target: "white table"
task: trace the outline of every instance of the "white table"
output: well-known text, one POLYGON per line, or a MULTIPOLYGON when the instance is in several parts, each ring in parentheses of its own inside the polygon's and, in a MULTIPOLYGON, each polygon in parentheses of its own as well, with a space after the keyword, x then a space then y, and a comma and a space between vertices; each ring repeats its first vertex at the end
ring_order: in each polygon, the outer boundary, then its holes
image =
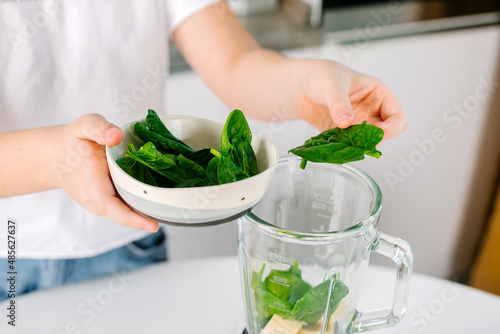
MULTIPOLYGON (((191 334, 240 334, 245 324, 237 258, 232 257, 194 260, 155 265, 125 274, 106 277, 83 283, 25 295, 17 299, 17 324, 15 328, 7 325, 7 303, 0 303, 0 333, 84 334, 117 333, 129 334, 156 333, 191 334)), ((469 287, 418 274, 413 274, 407 315, 400 324, 390 329, 370 332, 375 334, 454 333, 500 334, 500 298, 469 287)), ((365 281, 359 308, 383 307, 390 304, 395 273, 389 268, 371 266, 365 281)))

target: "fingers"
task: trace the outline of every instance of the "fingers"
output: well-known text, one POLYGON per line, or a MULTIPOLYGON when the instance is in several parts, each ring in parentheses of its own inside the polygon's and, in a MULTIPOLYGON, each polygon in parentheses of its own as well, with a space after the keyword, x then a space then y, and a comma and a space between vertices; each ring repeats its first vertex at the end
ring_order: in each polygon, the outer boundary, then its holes
POLYGON ((73 122, 74 128, 74 135, 79 138, 94 141, 99 144, 102 145, 114 146, 119 144, 123 138, 123 131, 115 125, 109 122, 102 116, 98 114, 86 114, 73 122))
POLYGON ((384 131, 384 139, 390 139, 395 137, 401 133, 407 126, 407 120, 405 114, 394 114, 382 122, 378 122, 374 123, 374 125, 383 129, 384 131))
POLYGON ((118 196, 110 178, 107 167, 90 162, 84 172, 84 180, 87 196, 89 199, 87 209, 95 214, 103 216, 121 225, 137 229, 140 229, 152 232, 156 232, 159 227, 158 223, 144 217, 135 212, 118 196))
POLYGON ((74 121, 70 126, 73 136, 77 138, 90 141, 87 144, 96 152, 101 154, 89 154, 83 162, 81 170, 83 176, 79 183, 73 187, 76 189, 64 189, 68 192, 74 194, 74 198, 90 211, 91 213, 103 216, 121 225, 137 229, 155 232, 159 229, 159 224, 138 214, 125 204, 123 200, 119 198, 111 181, 107 164, 103 152, 103 147, 98 145, 109 145, 111 146, 119 144, 123 138, 123 132, 116 126, 106 120, 103 116, 96 114, 87 114, 74 121))
POLYGON ((354 112, 349 99, 348 93, 348 89, 343 87, 333 87, 333 90, 329 90, 327 94, 326 99, 330 112, 332 119, 337 127, 341 128, 345 128, 353 124, 354 116, 354 112))
POLYGON ((400 134, 408 125, 407 118, 406 114, 401 104, 391 92, 386 87, 387 92, 381 105, 380 116, 382 121, 374 123, 374 125, 379 127, 384 130, 384 139, 388 139, 393 138, 400 134))
POLYGON ((151 232, 157 232, 159 228, 159 224, 136 213, 129 207, 120 199, 114 196, 109 196, 105 198, 106 204, 105 212, 104 213, 105 217, 121 225, 126 226, 132 228, 144 230, 151 232))
POLYGON ((341 128, 345 128, 353 124, 354 117, 354 113, 352 109, 351 105, 348 99, 346 100, 337 100, 332 103, 330 107, 332 118, 337 126, 337 127, 341 128))

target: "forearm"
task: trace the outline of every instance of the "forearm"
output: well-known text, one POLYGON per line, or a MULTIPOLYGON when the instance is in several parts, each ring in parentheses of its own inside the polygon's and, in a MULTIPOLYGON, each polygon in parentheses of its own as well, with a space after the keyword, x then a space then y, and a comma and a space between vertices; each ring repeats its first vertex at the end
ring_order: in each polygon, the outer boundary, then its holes
POLYGON ((98 114, 86 114, 71 123, 64 125, 9 132, 0 133, 0 151, 2 155, 0 162, 0 198, 42 191, 57 188, 63 189, 66 193, 90 212, 94 214, 100 215, 125 226, 156 232, 159 228, 159 224, 139 215, 130 209, 117 194, 111 179, 105 153, 105 146, 111 146, 118 145, 123 139, 123 132, 117 127, 98 114))
POLYGON ((207 83, 216 94, 231 108, 240 108, 246 113, 253 117, 264 119, 275 119, 277 113, 282 116, 287 114, 289 118, 295 118, 295 110, 291 110, 293 89, 296 63, 277 52, 262 49, 229 9, 222 9, 223 3, 208 8, 196 14, 177 28, 173 35, 174 40, 191 66, 207 83))
POLYGON ((2 157, 0 160, 0 198, 13 196, 52 189, 56 187, 56 183, 52 172, 56 162, 57 151, 62 142, 63 125, 0 133, 0 150, 2 157))
POLYGON ((238 58, 231 67, 226 85, 218 88, 218 93, 231 108, 240 108, 248 113, 251 117, 267 120, 283 120, 299 117, 296 109, 297 103, 297 93, 299 83, 295 79, 300 68, 297 60, 292 60, 274 51, 262 49, 256 49, 238 58))

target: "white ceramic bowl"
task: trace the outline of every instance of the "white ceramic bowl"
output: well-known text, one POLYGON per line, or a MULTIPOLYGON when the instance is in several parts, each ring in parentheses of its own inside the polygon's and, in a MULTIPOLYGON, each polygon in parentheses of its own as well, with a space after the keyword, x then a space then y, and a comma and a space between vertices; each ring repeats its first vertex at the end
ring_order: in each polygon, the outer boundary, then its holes
MULTIPOLYGON (((137 149, 145 143, 133 134, 134 121, 122 127, 124 134, 124 139, 119 145, 106 148, 106 155, 111 175, 115 188, 126 203, 134 210, 140 214, 162 223, 209 225, 230 221, 243 216, 260 201, 268 187, 278 161, 279 155, 275 146, 267 140, 257 135, 253 134, 252 146, 256 154, 259 174, 237 182, 214 186, 183 188, 164 188, 148 185, 132 178, 117 165, 116 160, 124 155, 128 149, 127 145, 132 142, 137 149)), ((209 120, 188 116, 169 115, 160 117, 167 127, 173 134, 195 150, 212 147, 219 150, 223 124, 209 120)))

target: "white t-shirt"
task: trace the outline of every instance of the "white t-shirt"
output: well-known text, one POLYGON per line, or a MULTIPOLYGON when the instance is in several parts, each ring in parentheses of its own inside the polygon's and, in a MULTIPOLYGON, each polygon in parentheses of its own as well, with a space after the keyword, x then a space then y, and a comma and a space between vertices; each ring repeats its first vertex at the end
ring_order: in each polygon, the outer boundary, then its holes
MULTIPOLYGON (((163 114, 164 82, 168 73, 168 36, 185 18, 219 0, 0 0, 0 131, 15 130, 70 122, 86 113, 99 113, 118 126, 145 116, 149 107, 163 114)), ((16 222, 17 257, 22 258, 69 258, 93 256, 144 237, 148 232, 123 227, 104 218, 90 214, 59 189, 39 193, 0 199, 0 257, 6 257, 6 239, 8 218, 16 222)))

